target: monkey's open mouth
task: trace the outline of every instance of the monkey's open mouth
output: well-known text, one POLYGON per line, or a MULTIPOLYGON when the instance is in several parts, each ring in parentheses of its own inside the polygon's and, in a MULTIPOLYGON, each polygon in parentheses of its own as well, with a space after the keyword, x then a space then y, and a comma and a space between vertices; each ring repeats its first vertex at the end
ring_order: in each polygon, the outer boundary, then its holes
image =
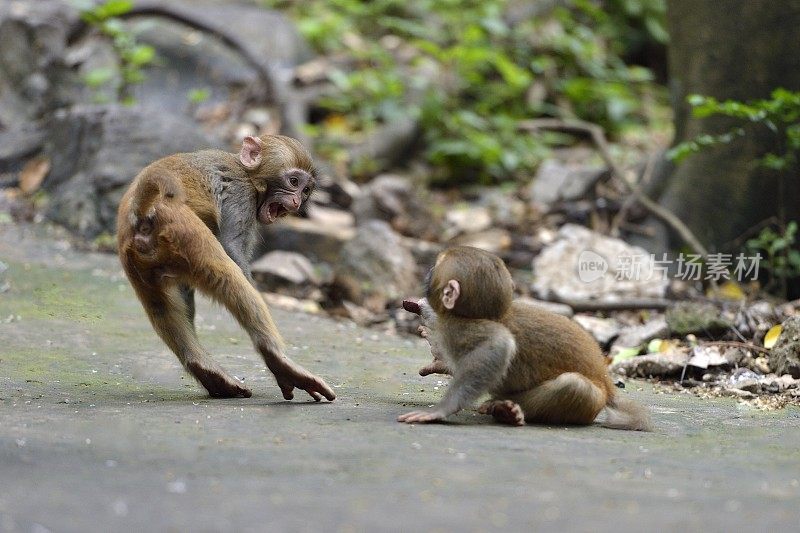
POLYGON ((289 210, 279 201, 273 202, 265 202, 259 210, 258 217, 263 224, 270 224, 279 218, 280 218, 289 214, 289 210))

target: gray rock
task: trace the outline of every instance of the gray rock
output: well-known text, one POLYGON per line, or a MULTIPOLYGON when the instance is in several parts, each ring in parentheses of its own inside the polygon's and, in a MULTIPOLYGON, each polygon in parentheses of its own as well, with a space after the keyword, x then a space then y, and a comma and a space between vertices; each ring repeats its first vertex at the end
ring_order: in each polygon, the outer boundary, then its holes
POLYGON ((756 379, 742 379, 735 384, 735 388, 756 394, 761 392, 761 386, 760 382, 756 379))
POLYGON ((677 350, 673 350, 665 353, 656 353, 639 356, 617 363, 611 366, 611 371, 617 373, 630 377, 661 377, 676 376, 680 374, 687 362, 689 357, 687 353, 677 350))
MULTIPOLYGON (((355 224, 353 215, 351 212, 339 209, 324 207, 313 203, 307 207, 308 219, 322 226, 342 228, 353 228, 355 224)), ((314 194, 316 195, 316 190, 314 194)))
POLYGON ((501 228, 491 228, 479 232, 460 235, 451 240, 448 244, 453 245, 469 246, 479 248, 495 254, 498 254, 509 249, 512 244, 512 237, 509 231, 501 228))
POLYGON ((770 369, 778 375, 789 374, 795 379, 800 378, 800 316, 794 316, 785 320, 782 325, 782 331, 776 343, 770 351, 769 363, 770 369))
POLYGON ((419 135, 419 128, 417 120, 409 116, 401 116, 378 127, 369 135, 365 141, 353 146, 349 151, 350 167, 354 175, 373 175, 379 172, 383 172, 404 162, 419 135))
POLYGON ((257 246, 257 254, 275 250, 283 250, 297 252, 313 260, 333 264, 339 260, 340 252, 345 243, 354 237, 355 229, 348 226, 339 226, 331 224, 322 224, 313 220, 293 217, 289 217, 275 224, 260 227, 261 238, 257 246))
POLYGON ((29 124, 25 124, 18 128, 11 129, 4 131, 0 131, 0 173, 9 172, 16 172, 22 169, 25 162, 39 152, 42 148, 45 136, 45 132, 29 124))
POLYGON ((124 17, 124 23, 140 42, 153 46, 157 52, 161 68, 147 69, 148 79, 132 88, 134 97, 143 104, 180 111, 188 110, 187 91, 197 88, 211 88, 211 102, 224 102, 243 90, 260 100, 278 101, 282 99, 282 84, 290 78, 293 67, 311 58, 310 50, 292 22, 279 12, 240 2, 224 2, 204 0, 174 0, 167 2, 156 0, 136 0, 131 12, 124 17))
POLYGON ((59 108, 78 101, 82 85, 64 58, 68 36, 78 22, 78 12, 65 2, 54 0, 39 0, 35 2, 0 2, 0 95, 0 127, 7 128, 41 118, 59 108))
POLYGON ((191 119, 147 108, 115 106, 79 106, 67 111, 59 111, 48 122, 49 137, 45 145, 45 152, 51 161, 51 171, 42 185, 50 199, 46 214, 48 218, 85 237, 91 238, 103 232, 114 232, 118 202, 132 179, 144 166, 161 157, 174 153, 221 146, 218 141, 202 133, 191 119))
POLYGON ((631 326, 621 329, 617 338, 612 348, 612 351, 621 348, 631 348, 643 346, 646 343, 655 338, 664 337, 669 334, 669 328, 664 317, 660 316, 650 320, 644 324, 636 326, 631 326))
POLYGON ((494 224, 507 228, 518 228, 524 223, 528 208, 526 203, 518 198, 514 192, 502 187, 495 187, 491 188, 481 187, 477 191, 479 198, 479 204, 486 207, 489 211, 494 224))
POLYGON ((731 328, 732 322, 723 316, 720 309, 711 303, 693 302, 680 302, 666 310, 666 320, 672 332, 681 336, 693 333, 703 333, 707 335, 722 332, 731 328))
POLYGON ((762 376, 748 369, 740 368, 735 371, 728 379, 728 384, 735 389, 746 391, 755 394, 761 392, 761 382, 762 376))
POLYGON ((734 319, 734 324, 741 335, 745 337, 762 337, 773 326, 782 320, 783 313, 774 305, 767 301, 757 301, 738 310, 734 319))
POLYGON ((290 295, 296 298, 307 298, 317 291, 321 283, 321 278, 316 272, 312 263, 304 256, 298 253, 282 251, 273 251, 256 260, 251 266, 252 275, 262 290, 290 295))
POLYGON ((577 200, 585 196, 589 190, 599 179, 606 170, 600 167, 587 167, 581 164, 567 163, 551 158, 540 165, 529 191, 532 202, 542 208, 546 209, 561 201, 577 200))
POLYGON ((343 246, 335 270, 336 279, 334 283, 343 290, 345 300, 349 300, 374 312, 381 312, 388 303, 419 292, 415 261, 409 250, 404 247, 401 237, 385 222, 372 220, 359 227, 354 238, 343 246))
POLYGON ((623 301, 627 298, 663 298, 669 281, 655 266, 649 253, 643 249, 631 246, 620 240, 605 236, 578 225, 568 224, 560 229, 554 241, 546 246, 533 262, 534 278, 532 289, 538 297, 547 300, 568 301, 595 300, 605 302, 623 301))
POLYGON ((583 327, 603 346, 607 345, 618 336, 621 330, 620 325, 616 320, 609 318, 602 318, 586 315, 577 315, 573 317, 575 321, 583 327))
POLYGON ((434 265, 438 255, 444 248, 442 245, 428 241, 409 237, 403 237, 402 241, 404 246, 409 249, 416 263, 426 271, 434 265))
POLYGON ((354 200, 352 209, 358 225, 373 219, 382 220, 389 223, 394 230, 404 235, 421 238, 432 238, 436 232, 436 226, 432 222, 432 215, 420 196, 419 187, 415 187, 409 179, 401 175, 385 174, 377 177, 364 186, 354 200))
MULTIPOLYGON (((698 368, 706 369, 712 367, 726 366, 730 364, 733 357, 738 359, 738 355, 733 355, 730 360, 728 354, 722 355, 720 347, 711 345, 702 345, 700 346, 694 346, 691 351, 688 365, 698 368)), ((728 351, 735 351, 738 349, 732 349, 728 351)))
POLYGON ((446 226, 444 231, 443 240, 449 240, 459 235, 467 233, 477 233, 489 229, 492 223, 492 219, 489 209, 483 206, 467 204, 462 204, 451 207, 447 212, 445 220, 446 226))

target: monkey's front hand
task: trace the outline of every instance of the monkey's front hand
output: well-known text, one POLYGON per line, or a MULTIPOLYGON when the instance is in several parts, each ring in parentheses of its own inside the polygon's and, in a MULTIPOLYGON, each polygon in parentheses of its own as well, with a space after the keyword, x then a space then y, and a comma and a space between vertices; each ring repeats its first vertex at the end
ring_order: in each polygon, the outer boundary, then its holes
MULTIPOLYGON (((444 360, 443 351, 440 345, 440 340, 435 335, 435 329, 437 325, 435 313, 429 304, 426 298, 416 301, 422 318, 422 322, 418 329, 419 334, 429 343, 430 350, 433 357, 433 361, 419 370, 420 376, 426 376, 432 374, 441 374, 452 375, 452 372, 444 360)), ((406 301, 403 302, 405 307, 406 301)))
POLYGON ((336 398, 334 391, 320 378, 312 374, 283 355, 276 357, 267 363, 269 370, 273 373, 285 399, 290 400, 294 398, 293 390, 296 388, 304 390, 316 401, 320 401, 323 395, 327 400, 332 401, 336 398))
POLYGON ((442 421, 446 418, 447 414, 445 412, 437 410, 431 411, 415 411, 398 416, 398 422, 409 423, 428 423, 442 421))

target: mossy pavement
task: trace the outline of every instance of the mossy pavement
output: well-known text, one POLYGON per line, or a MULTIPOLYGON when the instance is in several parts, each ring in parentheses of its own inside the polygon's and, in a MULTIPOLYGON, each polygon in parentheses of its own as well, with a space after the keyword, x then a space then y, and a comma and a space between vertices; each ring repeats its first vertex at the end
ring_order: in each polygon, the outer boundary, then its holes
POLYGON ((244 378, 255 394, 249 399, 213 400, 204 395, 152 331, 114 256, 78 252, 40 227, 0 225, 0 260, 7 265, 7 291, 0 293, 0 531, 291 531, 436 530, 671 531, 795 530, 800 522, 800 409, 764 412, 729 399, 702 400, 688 395, 657 394, 645 383, 629 381, 625 392, 651 406, 657 431, 643 434, 594 427, 501 427, 469 410, 443 425, 409 426, 394 422, 399 413, 435 402, 447 384, 436 377, 419 378, 415 370, 429 359, 423 342, 324 318, 274 310, 293 358, 323 376, 340 396, 334 403, 315 403, 302 395, 286 403, 245 336, 223 309, 201 301, 198 327, 203 343, 231 373, 244 378))

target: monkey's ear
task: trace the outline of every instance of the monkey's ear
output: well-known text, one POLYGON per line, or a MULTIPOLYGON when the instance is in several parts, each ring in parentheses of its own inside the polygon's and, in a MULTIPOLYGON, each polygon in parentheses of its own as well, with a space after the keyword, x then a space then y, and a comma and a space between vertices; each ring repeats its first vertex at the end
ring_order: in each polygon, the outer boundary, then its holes
POLYGON ((460 285, 458 281, 450 279, 444 287, 442 294, 442 303, 445 308, 451 310, 455 307, 456 302, 460 295, 460 285))
POLYGON ((263 142, 259 138, 251 136, 246 136, 243 141, 239 156, 240 161, 244 167, 252 171, 260 165, 262 158, 263 142))

